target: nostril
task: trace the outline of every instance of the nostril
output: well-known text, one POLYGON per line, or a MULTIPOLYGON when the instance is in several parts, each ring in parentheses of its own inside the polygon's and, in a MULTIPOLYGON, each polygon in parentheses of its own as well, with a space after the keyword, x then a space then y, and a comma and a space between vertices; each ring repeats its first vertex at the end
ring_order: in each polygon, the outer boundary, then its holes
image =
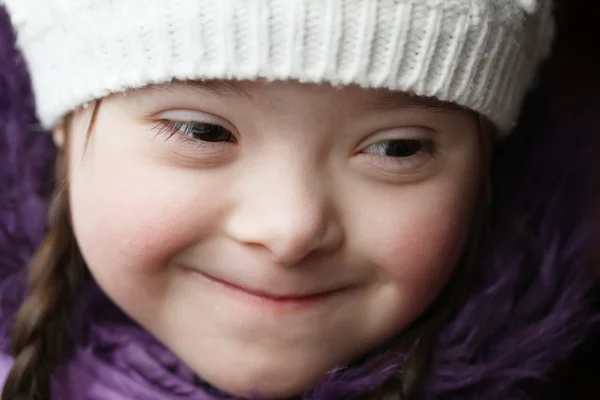
POLYGON ((303 220, 304 224, 296 230, 292 230, 288 231, 288 236, 280 236, 274 240, 273 245, 270 249, 273 255, 273 261, 279 264, 291 265, 296 264, 306 258, 319 252, 328 253, 335 251, 340 246, 343 241, 343 230, 337 219, 330 215, 314 216, 313 221, 303 220))

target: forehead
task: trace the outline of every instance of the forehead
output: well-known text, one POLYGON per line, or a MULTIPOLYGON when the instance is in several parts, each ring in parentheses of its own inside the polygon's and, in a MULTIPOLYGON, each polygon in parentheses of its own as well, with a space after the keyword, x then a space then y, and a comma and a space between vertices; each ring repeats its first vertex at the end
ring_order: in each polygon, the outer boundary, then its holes
POLYGON ((177 80, 165 84, 153 85, 149 87, 152 91, 166 91, 170 92, 181 90, 188 92, 207 93, 222 97, 241 98, 252 101, 259 101, 266 93, 284 102, 292 94, 309 98, 319 98, 325 102, 329 99, 335 102, 331 106, 339 105, 341 101, 365 109, 376 111, 390 111, 408 108, 417 108, 440 112, 458 111, 471 112, 466 109, 455 104, 444 102, 432 97, 418 96, 407 93, 382 89, 373 89, 363 88, 356 85, 340 86, 334 87, 328 84, 320 84, 302 83, 294 81, 235 81, 213 80, 177 80))

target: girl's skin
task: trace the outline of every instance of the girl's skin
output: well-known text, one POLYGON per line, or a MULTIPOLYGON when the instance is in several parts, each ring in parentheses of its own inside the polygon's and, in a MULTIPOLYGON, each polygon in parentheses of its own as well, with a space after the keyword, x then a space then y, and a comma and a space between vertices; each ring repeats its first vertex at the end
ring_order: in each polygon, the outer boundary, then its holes
POLYGON ((136 90, 102 99, 88 144, 85 139, 93 107, 75 111, 67 135, 62 127, 55 131, 57 146, 69 142, 69 183, 74 231, 90 272, 110 298, 212 385, 236 395, 291 396, 311 386, 330 368, 351 361, 404 329, 435 299, 447 282, 465 246, 481 184, 483 146, 477 117, 471 112, 386 91, 284 82, 214 82, 206 84, 178 83, 136 90))

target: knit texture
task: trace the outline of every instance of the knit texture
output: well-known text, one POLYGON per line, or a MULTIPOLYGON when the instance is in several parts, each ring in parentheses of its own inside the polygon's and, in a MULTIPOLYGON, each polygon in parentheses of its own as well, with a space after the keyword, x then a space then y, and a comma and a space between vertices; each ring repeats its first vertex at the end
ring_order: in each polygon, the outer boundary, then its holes
POLYGON ((550 2, 546 0, 146 0, 5 0, 31 73, 39 117, 46 128, 52 127, 67 113, 86 102, 129 89, 177 79, 237 79, 296 80, 309 83, 356 84, 365 87, 398 90, 451 102, 479 112, 494 122, 501 132, 508 132, 515 122, 523 99, 541 62, 549 51, 554 30, 550 2))

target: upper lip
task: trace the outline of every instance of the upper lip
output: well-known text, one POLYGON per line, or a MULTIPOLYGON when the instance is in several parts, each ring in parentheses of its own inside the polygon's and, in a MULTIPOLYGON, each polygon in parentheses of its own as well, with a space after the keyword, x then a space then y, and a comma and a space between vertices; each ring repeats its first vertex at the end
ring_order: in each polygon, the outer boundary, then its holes
POLYGON ((217 283, 235 288, 256 296, 265 297, 279 300, 308 298, 332 293, 350 288, 355 285, 347 284, 337 284, 326 286, 314 287, 309 289, 297 290, 290 290, 274 291, 269 289, 265 289, 217 277, 211 274, 192 269, 193 272, 200 274, 217 283))

